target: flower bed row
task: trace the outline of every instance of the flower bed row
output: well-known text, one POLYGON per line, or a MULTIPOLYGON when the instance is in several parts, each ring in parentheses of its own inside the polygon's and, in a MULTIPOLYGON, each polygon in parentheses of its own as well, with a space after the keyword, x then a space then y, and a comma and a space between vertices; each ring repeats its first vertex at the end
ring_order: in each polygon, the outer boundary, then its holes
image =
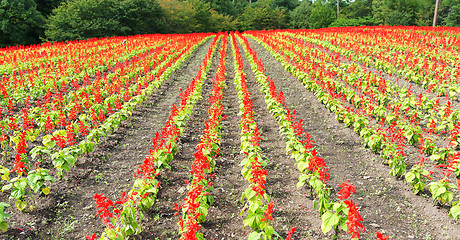
POLYGON ((181 236, 180 239, 187 240, 204 239, 203 234, 199 232, 201 225, 207 218, 209 206, 215 201, 211 194, 214 189, 211 177, 215 167, 215 159, 218 155, 220 150, 221 134, 221 123, 224 118, 222 101, 223 93, 225 85, 226 69, 225 65, 226 61, 227 44, 228 34, 224 34, 219 53, 219 62, 215 79, 213 79, 213 85, 212 92, 209 98, 210 105, 208 111, 209 118, 205 123, 205 128, 201 137, 201 141, 197 144, 193 162, 191 166, 192 181, 187 186, 188 191, 183 203, 179 207, 176 203, 176 208, 178 212, 182 209, 182 213, 179 222, 181 236))
MULTIPOLYGON (((33 50, 19 50, 11 52, 16 55, 16 60, 23 66, 0 73, 2 76, 0 90, 0 106, 9 110, 16 107, 22 108, 29 104, 42 99, 49 92, 56 94, 73 88, 76 83, 81 83, 97 72, 113 71, 123 65, 128 65, 131 60, 137 58, 142 58, 155 52, 155 48, 167 44, 167 38, 162 35, 152 35, 148 36, 134 36, 127 38, 114 38, 89 40, 72 43, 58 43, 54 45, 46 45, 40 48, 33 50)), ((5 63, 2 67, 9 69, 12 62, 5 63)), ((8 56, 3 57, 8 61, 8 56)), ((182 36, 177 36, 178 40, 182 36)))
POLYGON ((303 130, 302 125, 302 119, 296 121, 295 111, 291 112, 285 103, 283 91, 277 92, 276 87, 272 79, 265 75, 266 70, 262 61, 258 58, 257 53, 251 48, 247 39, 240 35, 241 41, 246 52, 246 56, 256 76, 258 82, 265 97, 265 102, 271 114, 278 122, 280 126, 280 134, 286 142, 286 152, 294 158, 298 169, 301 174, 297 187, 300 187, 306 184, 316 192, 316 196, 315 205, 319 213, 322 220, 322 229, 325 234, 333 229, 337 230, 339 226, 354 238, 360 238, 360 234, 364 232, 365 229, 361 222, 363 220, 358 211, 356 206, 351 199, 347 199, 350 195, 350 190, 355 187, 347 182, 340 185, 344 190, 338 194, 341 201, 337 202, 330 199, 331 190, 326 184, 329 177, 328 168, 324 160, 316 154, 318 153, 314 146, 310 135, 303 130))
POLYGON ((257 122, 254 119, 254 114, 252 106, 252 100, 249 93, 243 68, 243 59, 236 41, 235 35, 232 31, 231 35, 232 53, 234 59, 233 63, 236 71, 234 81, 238 96, 239 102, 239 114, 241 117, 240 125, 241 133, 241 152, 245 154, 245 158, 241 162, 242 170, 241 172, 243 176, 250 184, 242 194, 241 201, 245 205, 241 210, 241 215, 247 213, 243 222, 245 227, 249 226, 254 230, 248 235, 248 239, 271 239, 272 235, 277 234, 268 221, 273 219, 271 215, 273 212, 273 202, 269 201, 269 196, 265 190, 267 171, 263 167, 267 164, 262 157, 262 150, 260 147, 260 133, 257 122))

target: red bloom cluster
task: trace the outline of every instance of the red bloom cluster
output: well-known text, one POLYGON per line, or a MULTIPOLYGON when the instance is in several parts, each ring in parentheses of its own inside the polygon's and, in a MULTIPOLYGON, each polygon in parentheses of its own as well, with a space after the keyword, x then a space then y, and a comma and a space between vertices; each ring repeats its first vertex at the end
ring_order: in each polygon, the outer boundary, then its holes
POLYGON ((352 234, 352 238, 360 238, 360 234, 364 232, 366 228, 362 225, 361 221, 363 221, 363 220, 356 205, 355 206, 352 200, 346 200, 343 202, 347 205, 348 211, 347 219, 346 223, 348 228, 347 234, 352 234))
POLYGON ((252 166, 251 171, 252 178, 250 180, 255 184, 252 188, 255 192, 263 197, 265 193, 265 186, 267 174, 267 170, 264 170, 260 164, 260 163, 257 157, 255 157, 255 159, 251 162, 252 166))
POLYGON ((337 193, 339 196, 338 198, 342 200, 347 199, 351 194, 352 193, 356 194, 356 190, 354 186, 347 180, 347 181, 340 184, 337 186, 341 188, 339 192, 337 193))
POLYGON ((273 212, 273 203, 274 202, 270 201, 267 207, 267 209, 264 213, 264 218, 261 219, 261 222, 269 220, 273 220, 272 215, 271 215, 273 212))

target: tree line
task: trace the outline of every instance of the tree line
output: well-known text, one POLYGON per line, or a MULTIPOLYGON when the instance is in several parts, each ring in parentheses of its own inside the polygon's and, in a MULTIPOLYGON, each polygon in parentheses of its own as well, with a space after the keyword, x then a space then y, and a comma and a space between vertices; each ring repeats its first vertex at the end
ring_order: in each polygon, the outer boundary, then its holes
MULTIPOLYGON (((49 41, 62 41, 100 37, 158 33, 177 33, 259 30, 291 28, 296 29, 306 29, 330 27, 387 25, 430 26, 433 21, 436 0, 298 0, 0 0, 0 47, 19 44, 26 45, 49 41)), ((436 26, 460 26, 460 2, 456 0, 439 0, 436 26)))

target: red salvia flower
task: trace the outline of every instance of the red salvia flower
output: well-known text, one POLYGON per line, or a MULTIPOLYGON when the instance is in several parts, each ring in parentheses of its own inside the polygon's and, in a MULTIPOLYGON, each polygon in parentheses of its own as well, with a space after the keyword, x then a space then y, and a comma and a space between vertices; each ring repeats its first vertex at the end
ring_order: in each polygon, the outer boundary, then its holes
POLYGON ((296 231, 296 227, 293 227, 288 233, 288 235, 286 239, 284 240, 291 240, 291 235, 296 231))
POLYGON ((356 194, 356 190, 354 186, 351 184, 350 184, 348 180, 346 182, 342 182, 344 183, 337 185, 342 189, 337 193, 339 196, 338 198, 342 200, 347 199, 351 194, 352 191, 355 195, 356 194))
POLYGON ((346 200, 343 202, 347 205, 348 211, 347 219, 346 223, 348 228, 347 234, 352 234, 352 238, 360 238, 360 234, 364 232, 365 230, 364 226, 361 223, 363 220, 360 214, 359 213, 357 206, 355 205, 354 204, 352 200, 346 200))
POLYGON ((273 220, 272 216, 271 215, 273 212, 273 202, 269 202, 267 209, 264 213, 264 218, 261 219, 261 222, 268 220, 273 220))
POLYGON ((388 234, 386 237, 383 237, 382 233, 381 233, 377 231, 376 233, 377 235, 377 239, 375 240, 388 240, 389 238, 388 234))

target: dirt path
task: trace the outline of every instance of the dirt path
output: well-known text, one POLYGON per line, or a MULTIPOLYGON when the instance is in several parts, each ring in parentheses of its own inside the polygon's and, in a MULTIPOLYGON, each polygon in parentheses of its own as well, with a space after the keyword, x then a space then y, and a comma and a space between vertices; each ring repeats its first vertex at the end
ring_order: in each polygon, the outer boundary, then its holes
MULTIPOLYGON (((413 195, 404 182, 396 180, 388 174, 389 168, 381 164, 381 160, 378 155, 374 154, 369 150, 363 148, 358 137, 354 132, 336 121, 334 115, 327 110, 316 98, 313 94, 307 91, 297 79, 285 71, 281 65, 261 46, 253 41, 250 41, 267 68, 267 75, 273 78, 278 90, 284 92, 286 103, 292 110, 296 110, 298 116, 304 120, 304 129, 312 135, 312 139, 317 142, 318 150, 324 158, 330 169, 331 178, 329 182, 330 186, 337 192, 337 185, 344 181, 348 180, 356 186, 357 193, 352 200, 361 207, 360 212, 364 220, 364 225, 367 231, 363 236, 365 240, 375 238, 375 231, 385 232, 394 239, 459 239, 460 233, 459 226, 452 224, 451 220, 446 216, 446 210, 436 208, 428 198, 413 195)), ((312 232, 321 232, 319 225, 315 223, 312 232)), ((343 232, 340 236, 345 237, 343 232)))
POLYGON ((76 167, 69 172, 67 180, 58 180, 53 184, 51 194, 45 197, 40 197, 35 205, 34 211, 27 213, 19 213, 16 209, 12 215, 10 228, 7 232, 0 234, 0 237, 19 236, 22 240, 29 236, 38 239, 60 239, 64 238, 81 239, 86 235, 92 233, 101 233, 103 229, 102 220, 94 217, 96 213, 95 204, 93 197, 95 193, 103 194, 112 200, 117 200, 123 191, 128 191, 133 183, 133 173, 136 165, 140 164, 144 157, 148 154, 152 144, 152 139, 157 131, 160 131, 166 122, 170 111, 171 105, 180 103, 179 93, 181 88, 185 89, 191 80, 195 76, 212 40, 210 38, 206 43, 199 47, 177 72, 173 73, 171 77, 135 110, 130 118, 122 124, 112 136, 91 155, 81 158, 76 167))

